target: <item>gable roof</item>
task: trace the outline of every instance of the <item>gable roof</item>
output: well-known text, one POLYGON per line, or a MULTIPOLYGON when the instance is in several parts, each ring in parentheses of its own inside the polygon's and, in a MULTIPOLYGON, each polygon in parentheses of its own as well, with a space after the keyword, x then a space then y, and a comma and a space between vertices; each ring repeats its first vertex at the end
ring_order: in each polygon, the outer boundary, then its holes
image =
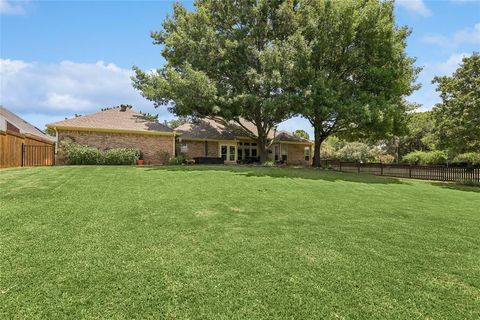
POLYGON ((23 134, 32 135, 51 142, 55 142, 55 138, 50 136, 46 134, 41 130, 18 116, 4 107, 0 105, 0 116, 1 116, 14 126, 19 129, 19 133, 23 134))
POLYGON ((141 114, 130 109, 123 111, 119 108, 115 108, 91 114, 53 123, 47 125, 47 127, 52 128, 68 130, 91 131, 127 133, 147 134, 170 135, 174 135, 173 130, 155 120, 150 119, 141 114))
MULTIPOLYGON (((231 121, 227 123, 221 123, 211 119, 204 118, 195 123, 186 123, 179 126, 174 130, 181 133, 181 138, 186 140, 190 139, 211 140, 232 140, 249 136, 241 126, 231 121)), ((312 143, 307 139, 297 137, 285 131, 281 131, 275 132, 271 130, 268 135, 268 139, 271 140, 281 142, 291 142, 307 144, 312 143)), ((254 124, 246 120, 242 119, 240 120, 242 125, 257 135, 257 130, 254 124)))

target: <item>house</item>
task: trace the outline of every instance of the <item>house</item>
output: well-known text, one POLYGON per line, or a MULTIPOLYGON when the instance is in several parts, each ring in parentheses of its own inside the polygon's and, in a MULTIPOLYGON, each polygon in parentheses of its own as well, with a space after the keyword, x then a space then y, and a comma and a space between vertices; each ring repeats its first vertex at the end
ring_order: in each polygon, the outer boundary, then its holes
MULTIPOLYGON (((98 148, 103 150, 115 148, 135 148, 142 151, 145 162, 149 164, 162 164, 167 159, 173 156, 175 152, 175 132, 168 127, 159 123, 155 120, 149 118, 124 105, 118 108, 115 108, 58 122, 48 124, 47 127, 55 130, 58 142, 60 152, 65 142, 72 142, 98 148)), ((57 163, 63 163, 63 159, 59 156, 57 163)))
MULTIPOLYGON (((187 123, 180 126, 175 129, 178 134, 176 152, 178 154, 183 154, 188 158, 217 157, 221 157, 225 163, 248 163, 258 161, 258 147, 256 141, 250 137, 240 125, 230 122, 224 124, 210 119, 202 119, 196 123, 187 123)), ((312 142, 306 139, 295 136, 285 131, 270 131, 267 138, 269 143, 268 156, 268 160, 280 162, 293 165, 308 165, 311 163, 310 154, 311 154, 312 142)), ((256 127, 251 123, 243 119, 241 123, 243 127, 256 134, 256 127)))
POLYGON ((53 155, 52 150, 56 140, 52 137, 47 135, 41 130, 26 121, 4 107, 0 105, 0 167, 17 167, 25 165, 44 165, 53 164, 53 155))
MULTIPOLYGON (((69 141, 102 149, 127 147, 142 150, 146 164, 162 164, 166 158, 182 154, 188 159, 195 159, 200 162, 206 159, 217 159, 224 163, 248 163, 258 161, 258 147, 254 139, 248 136, 243 128, 231 122, 224 124, 208 119, 203 119, 197 122, 183 124, 173 130, 166 126, 126 107, 115 108, 92 114, 73 118, 47 125, 56 131, 60 150, 64 142, 69 141)), ((311 161, 310 157, 312 144, 309 140, 297 137, 283 131, 269 133, 269 160, 298 165, 309 165, 311 161)), ((255 126, 247 121, 241 124, 255 132, 255 126)))

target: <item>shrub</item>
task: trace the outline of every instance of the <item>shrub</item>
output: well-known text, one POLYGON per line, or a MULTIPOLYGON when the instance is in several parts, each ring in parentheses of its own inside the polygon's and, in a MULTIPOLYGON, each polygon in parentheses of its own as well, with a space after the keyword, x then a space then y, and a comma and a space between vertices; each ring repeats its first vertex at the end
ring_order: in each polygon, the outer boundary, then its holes
POLYGON ((167 164, 170 162, 171 156, 169 152, 165 151, 160 151, 156 154, 158 154, 158 157, 162 165, 167 164))
POLYGON ((184 163, 185 162, 185 158, 184 156, 180 154, 180 155, 174 157, 169 160, 169 164, 172 165, 180 165, 184 163))
POLYGON ((274 167, 276 165, 275 162, 276 161, 265 161, 262 165, 262 166, 267 167, 274 167))
POLYGON ((357 161, 366 162, 371 159, 375 158, 377 152, 378 151, 364 143, 358 142, 351 142, 353 143, 348 143, 344 145, 341 149, 337 151, 336 156, 339 160, 346 161, 357 161))
POLYGON ((416 164, 414 165, 421 164, 445 164, 448 158, 447 154, 443 151, 436 150, 438 151, 423 152, 425 151, 417 151, 411 152, 402 157, 402 161, 411 164, 416 164))
POLYGON ((471 152, 469 153, 465 153, 458 155, 454 158, 452 162, 455 163, 464 163, 474 165, 480 165, 480 153, 471 152))
POLYGON ((69 144, 65 146, 65 155, 64 153, 66 163, 72 165, 94 165, 103 164, 103 152, 97 149, 92 147, 75 144, 69 144))
POLYGON ((102 151, 96 148, 77 144, 75 143, 71 143, 63 146, 65 159, 65 163, 72 165, 104 165, 102 164, 111 165, 133 165, 140 155, 139 151, 135 149, 125 148, 110 149, 106 151, 102 151))
POLYGON ((381 162, 386 164, 390 164, 394 162, 395 161, 395 157, 393 155, 387 154, 380 154, 375 157, 376 161, 381 162))
POLYGON ((138 150, 129 148, 118 148, 114 149, 109 149, 104 152, 104 164, 109 165, 131 165, 135 164, 136 160, 139 159, 140 154, 138 150))

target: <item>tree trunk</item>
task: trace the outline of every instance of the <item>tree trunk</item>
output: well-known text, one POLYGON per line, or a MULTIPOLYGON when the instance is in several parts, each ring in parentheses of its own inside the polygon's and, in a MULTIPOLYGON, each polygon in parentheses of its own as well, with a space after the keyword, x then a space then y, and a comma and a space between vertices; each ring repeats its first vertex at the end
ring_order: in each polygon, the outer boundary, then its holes
POLYGON ((322 167, 321 166, 321 162, 320 151, 321 145, 324 139, 319 129, 315 127, 314 130, 314 152, 312 166, 316 168, 322 167))
POLYGON ((266 136, 264 137, 259 136, 257 141, 258 147, 259 156, 260 164, 264 164, 267 160, 268 155, 267 142, 266 136))

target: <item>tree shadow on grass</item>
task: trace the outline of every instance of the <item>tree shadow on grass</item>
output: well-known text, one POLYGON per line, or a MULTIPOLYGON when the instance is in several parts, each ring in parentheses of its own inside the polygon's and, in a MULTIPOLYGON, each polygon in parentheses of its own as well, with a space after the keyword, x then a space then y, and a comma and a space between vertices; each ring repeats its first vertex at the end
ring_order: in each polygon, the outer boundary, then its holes
POLYGON ((432 182, 431 185, 439 187, 446 189, 462 191, 467 192, 480 193, 480 187, 474 186, 469 186, 458 184, 454 182, 432 182))
POLYGON ((229 172, 246 177, 261 177, 282 178, 297 179, 318 180, 331 181, 329 182, 342 181, 372 184, 408 184, 408 182, 392 177, 385 177, 362 173, 350 173, 319 169, 299 167, 272 167, 250 166, 216 165, 194 165, 192 166, 171 166, 145 167, 141 169, 149 171, 156 170, 176 172, 221 171, 229 172))

